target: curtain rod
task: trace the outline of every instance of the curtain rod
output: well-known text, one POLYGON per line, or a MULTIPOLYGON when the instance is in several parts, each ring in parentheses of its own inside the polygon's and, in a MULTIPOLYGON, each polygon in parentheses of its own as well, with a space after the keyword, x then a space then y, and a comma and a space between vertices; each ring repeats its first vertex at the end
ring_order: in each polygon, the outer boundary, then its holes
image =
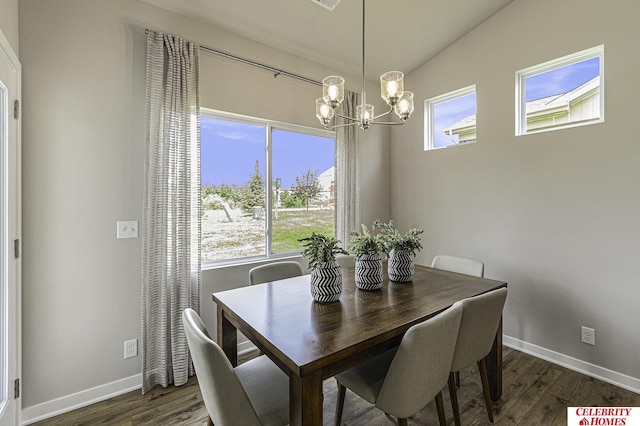
MULTIPOLYGON (((220 56, 239 62, 259 68, 270 72, 274 74, 274 78, 276 78, 280 75, 299 80, 313 85, 322 86, 322 82, 315 80, 293 73, 286 71, 267 65, 251 60, 234 55, 208 47, 203 46, 199 46, 200 50, 219 56, 220 56)), ((145 29, 145 34, 149 33, 150 29, 145 29)))

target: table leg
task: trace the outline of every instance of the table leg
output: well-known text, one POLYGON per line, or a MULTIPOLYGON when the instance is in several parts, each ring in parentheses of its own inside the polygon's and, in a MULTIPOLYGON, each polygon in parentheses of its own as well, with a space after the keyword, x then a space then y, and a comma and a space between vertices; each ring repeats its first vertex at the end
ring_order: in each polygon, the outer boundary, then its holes
POLYGON ((217 340, 229 360, 234 367, 237 366, 237 330, 227 319, 224 315, 224 310, 220 307, 217 308, 217 340))
POLYGON ((501 317, 492 349, 485 359, 491 397, 492 401, 498 401, 502 395, 502 337, 503 333, 502 328, 502 319, 501 317))
POLYGON ((289 420, 291 426, 321 426, 323 423, 323 397, 322 378, 320 372, 314 372, 304 377, 290 376, 290 416, 289 420))

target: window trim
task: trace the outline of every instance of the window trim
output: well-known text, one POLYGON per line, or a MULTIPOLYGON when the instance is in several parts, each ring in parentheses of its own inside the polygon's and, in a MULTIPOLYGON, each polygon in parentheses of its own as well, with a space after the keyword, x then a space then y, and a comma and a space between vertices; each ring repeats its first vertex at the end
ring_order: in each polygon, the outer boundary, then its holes
POLYGON ((424 120, 425 124, 424 129, 424 151, 434 150, 459 146, 469 145, 476 142, 466 143, 436 147, 434 146, 435 138, 435 127, 434 125, 435 115, 434 107, 439 104, 473 94, 476 94, 476 118, 477 116, 477 96, 476 85, 474 84, 428 99, 424 101, 424 120))
POLYGON ((265 126, 265 191, 265 253, 261 255, 248 256, 216 260, 201 261, 201 270, 214 269, 225 266, 260 263, 270 259, 280 259, 300 257, 300 253, 293 251, 277 253, 271 253, 272 239, 272 185, 272 138, 273 130, 281 130, 302 133, 313 136, 332 138, 335 144, 336 135, 334 131, 260 118, 203 107, 200 107, 200 116, 221 120, 232 121, 249 125, 265 126))
POLYGON ((515 72, 515 135, 520 136, 551 131, 600 123, 604 122, 604 44, 574 53, 520 70, 515 72), (599 57, 599 73, 600 81, 599 94, 600 98, 599 101, 600 115, 599 119, 586 122, 569 123, 565 125, 549 128, 538 129, 527 131, 526 102, 526 86, 525 82, 527 78, 594 58, 599 57))

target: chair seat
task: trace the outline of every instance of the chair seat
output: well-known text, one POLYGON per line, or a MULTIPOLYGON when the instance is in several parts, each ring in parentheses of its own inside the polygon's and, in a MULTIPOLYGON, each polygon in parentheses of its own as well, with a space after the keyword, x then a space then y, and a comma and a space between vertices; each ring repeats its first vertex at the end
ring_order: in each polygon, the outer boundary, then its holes
POLYGON ((289 420, 289 380, 287 375, 283 372, 267 357, 263 355, 246 362, 235 368, 236 375, 242 384, 260 420, 263 425, 279 425, 288 424, 289 420))

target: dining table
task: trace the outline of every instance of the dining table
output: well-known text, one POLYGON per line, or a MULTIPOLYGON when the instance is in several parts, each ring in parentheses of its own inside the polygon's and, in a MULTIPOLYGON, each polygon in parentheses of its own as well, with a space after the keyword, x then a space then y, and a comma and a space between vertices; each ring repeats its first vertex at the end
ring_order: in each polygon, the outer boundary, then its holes
MULTIPOLYGON (((506 282, 436 269, 427 266, 415 265, 413 281, 401 283, 390 281, 385 271, 381 290, 370 291, 357 289, 353 267, 342 267, 342 292, 339 300, 332 303, 315 303, 310 291, 310 275, 306 275, 213 293, 212 298, 217 306, 217 341, 234 367, 238 361, 238 330, 289 376, 290 425, 323 425, 323 381, 361 363, 398 345, 406 331, 412 326, 428 319, 447 309, 457 301, 507 286, 506 282)), ((491 396, 496 402, 502 395, 502 319, 492 349, 486 359, 491 396)))

